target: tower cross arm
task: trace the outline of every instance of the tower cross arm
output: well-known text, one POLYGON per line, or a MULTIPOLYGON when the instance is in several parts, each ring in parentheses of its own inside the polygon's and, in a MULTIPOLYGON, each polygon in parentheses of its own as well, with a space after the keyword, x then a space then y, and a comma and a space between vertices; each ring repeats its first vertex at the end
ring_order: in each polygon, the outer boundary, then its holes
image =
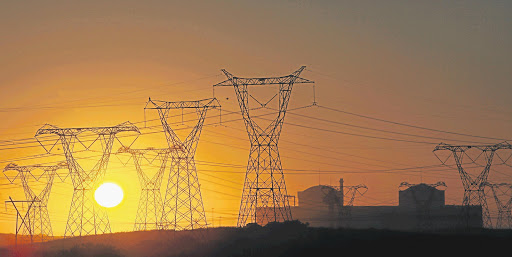
POLYGON ((220 70, 225 74, 228 79, 217 84, 213 85, 214 87, 219 86, 223 86, 246 85, 271 85, 282 84, 313 83, 315 82, 301 77, 299 77, 300 73, 306 68, 303 65, 301 68, 289 75, 277 77, 269 77, 247 78, 237 77, 233 75, 224 69, 220 70))
POLYGON ((512 149, 512 145, 506 141, 502 142, 492 146, 493 148, 498 149, 512 149))
POLYGON ((123 146, 118 149, 117 153, 124 153, 137 154, 141 154, 143 155, 149 152, 153 152, 159 154, 167 154, 172 152, 173 151, 183 151, 182 147, 178 146, 174 146, 169 148, 158 148, 150 147, 143 149, 133 149, 129 147, 125 146, 123 146))
POLYGON ((360 189, 368 190, 368 187, 367 186, 363 184, 358 184, 360 185, 352 186, 348 186, 346 187, 351 188, 359 192, 359 188, 360 189))
POLYGON ((21 172, 29 172, 35 169, 50 170, 66 169, 69 167, 68 166, 67 162, 61 162, 55 165, 40 165, 42 164, 26 165, 21 166, 14 163, 9 163, 9 164, 5 166, 4 170, 15 170, 21 172))
POLYGON ((215 98, 209 98, 200 100, 192 101, 181 101, 173 102, 157 100, 152 100, 150 97, 147 103, 145 109, 182 109, 205 108, 216 108, 221 107, 220 102, 215 98), (150 103, 154 106, 148 107, 150 103))
MULTIPOLYGON (((20 172, 28 173, 38 181, 39 181, 39 179, 45 175, 45 174, 49 176, 53 175, 53 173, 47 173, 50 172, 54 172, 60 169, 68 169, 68 165, 65 161, 59 163, 55 165, 43 165, 39 164, 29 165, 20 166, 15 163, 10 163, 4 167, 4 171, 3 169, 4 174, 8 180, 12 183, 18 176, 20 172), (44 171, 39 177, 34 176, 31 172, 35 169, 40 169, 44 171), (15 171, 19 173, 13 178, 8 177, 5 173, 7 171, 15 171)), ((64 181, 62 178, 60 180, 64 181)))
POLYGON ((435 188, 440 187, 447 187, 445 183, 446 182, 440 181, 439 182, 432 184, 421 183, 419 184, 412 184, 408 182, 402 182, 399 186, 399 188, 408 188, 416 186, 423 184, 427 186, 435 188))
POLYGON ((35 136, 46 134, 55 134, 60 136, 65 135, 74 136, 72 135, 77 135, 83 132, 90 131, 97 134, 101 135, 112 134, 117 134, 115 133, 130 131, 140 133, 139 129, 132 123, 127 121, 127 122, 122 123, 115 126, 106 127, 102 127, 70 128, 60 128, 54 125, 46 124, 37 131, 35 136))
POLYGON ((433 151, 433 152, 442 150, 457 151, 464 151, 473 147, 477 147, 476 146, 464 145, 452 145, 444 143, 441 143, 435 147, 433 151))
POLYGON ((463 151, 467 150, 471 148, 475 148, 479 149, 483 151, 495 151, 501 149, 512 149, 512 145, 506 141, 499 143, 495 144, 483 145, 454 145, 443 143, 441 143, 435 147, 433 151, 443 150, 458 151, 463 151))

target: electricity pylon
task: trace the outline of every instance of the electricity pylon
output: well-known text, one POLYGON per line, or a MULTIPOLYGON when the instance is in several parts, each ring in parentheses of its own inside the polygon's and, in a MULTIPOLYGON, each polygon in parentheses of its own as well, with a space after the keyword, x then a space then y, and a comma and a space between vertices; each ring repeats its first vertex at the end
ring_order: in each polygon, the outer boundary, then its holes
POLYGON ((431 209, 435 191, 432 189, 436 189, 439 187, 446 187, 445 183, 440 181, 434 184, 427 184, 423 183, 417 184, 411 184, 407 182, 402 182, 399 186, 399 188, 405 188, 401 191, 408 189, 412 187, 417 187, 411 191, 417 215, 417 228, 420 230, 430 230, 434 229, 431 214, 431 209), (417 195, 419 189, 423 192, 428 190, 426 198, 417 195))
MULTIPOLYGON (((301 68, 289 75, 278 77, 254 78, 245 78, 237 77, 226 71, 222 70, 228 79, 213 86, 228 86, 234 88, 247 131, 251 145, 237 225, 242 226, 248 223, 264 224, 271 222, 292 220, 292 216, 288 200, 284 176, 278 149, 278 143, 291 94, 294 84, 315 83, 299 76, 306 66, 302 66, 301 68), (255 98, 248 91, 248 87, 254 85, 262 86, 267 85, 278 85, 278 92, 269 102, 277 97, 279 102, 278 116, 265 128, 261 128, 252 118, 249 111, 249 97, 255 98)), ((268 103, 260 104, 264 108, 268 103)))
POLYGON ((66 128, 59 128, 55 126, 47 124, 40 128, 36 133, 35 137, 44 149, 49 153, 60 141, 68 166, 74 189, 64 237, 82 236, 96 234, 111 233, 110 225, 106 211, 94 203, 93 190, 105 175, 113 144, 115 140, 121 142, 117 136, 118 133, 125 132, 133 132, 140 134, 139 130, 136 126, 129 122, 125 122, 116 126, 108 127, 66 128), (91 151, 90 148, 97 142, 101 143, 102 152, 99 159, 91 170, 86 170, 79 164, 78 159, 75 155, 74 147, 78 143, 85 147, 86 151, 91 151), (44 135, 57 135, 58 138, 49 150, 42 144, 38 137, 44 135), (89 140, 78 137, 85 132, 91 133, 93 138, 89 140), (83 143, 88 142, 92 142, 88 146, 83 143))
POLYGON ((347 227, 349 226, 349 220, 352 216, 352 209, 356 196, 360 196, 364 195, 367 191, 368 190, 367 186, 363 184, 358 184, 360 185, 350 186, 343 186, 342 193, 343 191, 343 197, 347 199, 348 199, 348 201, 344 201, 345 204, 343 205, 341 210, 342 222, 344 222, 347 227))
POLYGON ((506 183, 502 183, 496 184, 486 183, 485 187, 486 186, 490 188, 494 197, 497 207, 498 211, 498 215, 496 223, 496 229, 508 229, 512 228, 512 216, 511 212, 512 206, 512 184, 506 183))
POLYGON ((367 186, 363 184, 358 184, 360 185, 352 186, 343 186, 344 196, 345 198, 349 199, 344 206, 352 207, 355 199, 357 195, 361 195, 360 196, 364 195, 367 191, 368 190, 367 186))
POLYGON ((33 227, 30 222, 31 216, 31 209, 34 204, 40 201, 33 201, 21 200, 15 201, 9 196, 10 201, 5 201, 5 206, 7 211, 7 203, 11 203, 16 211, 16 219, 15 242, 16 247, 19 240, 23 244, 30 243, 34 242, 33 238, 34 234, 33 227), (18 209, 19 205, 25 206, 25 204, 28 206, 25 214, 22 214, 22 210, 18 209))
POLYGON ((453 155, 459 174, 461 178, 464 190, 462 220, 469 229, 470 211, 470 206, 481 206, 482 210, 482 216, 483 226, 486 227, 491 228, 492 224, 484 190, 489 174, 491 165, 496 152, 501 149, 512 149, 512 145, 507 142, 504 142, 492 145, 452 145, 441 143, 432 150, 442 164, 445 164, 449 157, 453 155), (463 166, 463 164, 476 164, 477 159, 484 155, 485 164, 483 166, 483 170, 475 177, 467 172, 463 166), (470 149, 476 149, 482 152, 476 158, 472 158, 465 152, 470 149), (436 151, 450 151, 451 153, 443 161, 436 153, 436 151), (469 163, 463 163, 465 158, 469 159, 469 163))
POLYGON ((67 169, 67 163, 60 163, 52 166, 36 165, 19 166, 14 163, 9 163, 3 170, 4 174, 12 184, 18 176, 22 183, 26 199, 25 201, 14 201, 10 198, 8 202, 12 203, 17 212, 17 221, 20 217, 21 223, 16 223, 16 244, 18 239, 18 235, 30 238, 30 243, 37 242, 45 242, 53 239, 53 234, 49 215, 47 205, 49 198, 55 175, 63 179, 58 175, 57 170, 62 169, 67 169), (29 184, 30 176, 31 177, 40 182, 41 178, 45 178, 45 187, 37 195, 29 184), (27 211, 23 216, 19 211, 15 203, 26 203, 28 207, 27 211), (31 172, 36 169, 40 169, 44 172, 37 177, 31 172), (6 171, 12 171, 16 172, 16 176, 10 178, 6 173, 6 171))
POLYGON ((161 228, 162 209, 163 203, 160 190, 163 176, 167 166, 168 157, 173 149, 168 148, 162 149, 149 148, 145 149, 132 149, 128 147, 121 147, 118 151, 118 153, 129 153, 133 159, 141 187, 141 193, 134 225, 134 231, 156 230, 161 228), (144 160, 149 164, 151 164, 158 160, 160 165, 158 171, 151 177, 144 172, 141 167, 143 164, 144 160))
POLYGON ((169 148, 178 148, 182 150, 171 152, 171 167, 163 204, 162 217, 162 229, 181 230, 189 230, 207 227, 207 223, 195 163, 195 154, 206 115, 208 109, 217 108, 221 108, 216 98, 211 98, 195 101, 191 101, 169 102, 149 99, 146 105, 145 109, 155 109, 158 111, 169 148), (188 135, 184 140, 180 139, 168 122, 169 112, 178 109, 195 109, 197 116, 197 122, 188 135), (152 106, 148 107, 151 102, 152 106))
POLYGON ((324 197, 322 202, 328 206, 329 226, 332 227, 339 227, 341 219, 343 199, 339 199, 344 196, 342 196, 340 191, 335 187, 322 185, 321 188, 324 197))

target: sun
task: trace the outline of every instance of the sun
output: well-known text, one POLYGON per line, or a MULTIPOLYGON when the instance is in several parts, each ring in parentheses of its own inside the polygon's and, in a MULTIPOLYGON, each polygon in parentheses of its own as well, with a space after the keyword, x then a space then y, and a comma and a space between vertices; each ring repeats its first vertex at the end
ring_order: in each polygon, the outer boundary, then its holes
POLYGON ((98 187, 95 191, 94 196, 96 202, 101 206, 109 208, 117 206, 122 201, 124 196, 123 191, 120 186, 114 183, 104 183, 98 187))

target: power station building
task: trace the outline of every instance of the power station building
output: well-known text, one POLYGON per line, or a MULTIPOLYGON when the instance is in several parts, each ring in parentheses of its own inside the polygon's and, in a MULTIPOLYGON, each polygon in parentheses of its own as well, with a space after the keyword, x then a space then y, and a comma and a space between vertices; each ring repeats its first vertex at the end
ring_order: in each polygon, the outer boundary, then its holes
POLYGON ((399 230, 440 230, 482 227, 482 206, 473 206, 467 207, 445 204, 445 191, 426 184, 413 185, 406 189, 399 191, 399 206, 348 206, 344 204, 344 190, 343 179, 340 179, 340 187, 317 185, 298 192, 298 206, 291 206, 293 219, 308 223, 313 227, 330 227, 334 228, 343 227, 364 229, 369 228, 399 230))

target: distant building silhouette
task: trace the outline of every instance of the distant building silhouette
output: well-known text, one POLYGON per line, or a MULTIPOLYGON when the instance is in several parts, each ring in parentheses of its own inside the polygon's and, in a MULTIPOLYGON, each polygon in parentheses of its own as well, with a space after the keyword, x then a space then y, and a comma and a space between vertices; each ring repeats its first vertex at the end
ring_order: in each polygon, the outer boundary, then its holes
POLYGON ((348 199, 344 202, 343 180, 340 180, 340 186, 316 185, 298 193, 298 206, 291 206, 293 219, 308 223, 313 227, 329 227, 333 228, 342 227, 359 228, 363 229, 368 228, 400 230, 439 230, 462 229, 467 228, 467 224, 461 221, 462 208, 469 208, 470 217, 469 222, 470 228, 479 228, 483 227, 482 216, 482 206, 477 206, 445 205, 445 191, 424 183, 411 186, 404 190, 399 191, 399 206, 346 206, 347 202, 354 199, 348 199))

